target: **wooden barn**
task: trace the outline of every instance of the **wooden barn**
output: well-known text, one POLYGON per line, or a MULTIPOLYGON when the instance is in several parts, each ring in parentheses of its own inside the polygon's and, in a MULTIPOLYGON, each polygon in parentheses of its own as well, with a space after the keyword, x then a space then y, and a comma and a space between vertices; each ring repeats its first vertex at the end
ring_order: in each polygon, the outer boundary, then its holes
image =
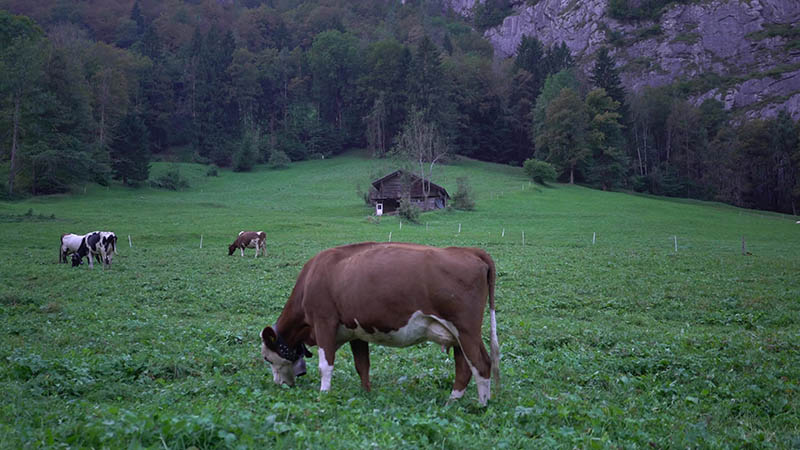
POLYGON ((375 206, 377 215, 397 213, 401 198, 410 194, 411 203, 424 211, 445 208, 450 197, 445 188, 430 182, 429 196, 425 197, 423 187, 423 179, 416 175, 402 170, 397 170, 385 176, 372 182, 369 198, 371 204, 375 206))

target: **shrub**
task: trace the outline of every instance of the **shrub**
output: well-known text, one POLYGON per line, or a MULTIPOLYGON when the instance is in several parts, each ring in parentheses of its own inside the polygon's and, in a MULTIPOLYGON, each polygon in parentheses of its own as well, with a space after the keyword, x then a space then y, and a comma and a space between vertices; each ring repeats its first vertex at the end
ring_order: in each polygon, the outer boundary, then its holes
POLYGON ((466 177, 459 177, 457 180, 457 190, 454 194, 452 200, 452 205, 455 209, 462 210, 474 210, 475 206, 474 194, 470 185, 466 177))
POLYGON ((533 159, 527 159, 524 164, 524 170, 536 183, 545 184, 550 181, 554 181, 556 179, 557 175, 556 169, 551 164, 541 160, 533 159))
POLYGON ((218 176, 218 168, 216 165, 212 165, 210 166, 209 166, 206 172, 206 176, 212 177, 211 176, 215 177, 218 176))
POLYGON ((182 176, 178 167, 173 167, 155 180, 151 180, 151 186, 171 190, 179 190, 189 186, 188 180, 182 176))
POLYGON ((233 170, 236 172, 243 172, 252 170, 252 169, 259 157, 260 136, 258 130, 248 129, 244 134, 233 157, 233 170))
POLYGON ((366 192, 362 189, 360 184, 356 184, 356 194, 358 198, 364 202, 366 206, 371 206, 372 204, 370 200, 370 194, 374 191, 374 187, 370 186, 366 192))
POLYGON ((412 204, 409 197, 403 197, 400 201, 398 209, 398 215, 402 218, 410 222, 414 223, 418 223, 420 211, 418 207, 412 204))
POLYGON ((274 169, 283 168, 287 167, 291 161, 287 154, 285 152, 278 150, 274 150, 270 155, 268 163, 270 167, 274 169))

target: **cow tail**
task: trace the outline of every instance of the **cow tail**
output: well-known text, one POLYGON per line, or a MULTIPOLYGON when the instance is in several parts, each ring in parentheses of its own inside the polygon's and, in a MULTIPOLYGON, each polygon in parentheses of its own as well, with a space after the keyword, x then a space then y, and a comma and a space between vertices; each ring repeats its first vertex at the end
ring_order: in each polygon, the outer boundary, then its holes
POLYGON ((66 257, 64 256, 63 245, 64 247, 63 237, 67 235, 66 233, 61 235, 59 245, 59 253, 58 260, 59 264, 63 262, 62 261, 66 263, 66 257))
POLYGON ((500 352, 497 331, 497 325, 495 307, 496 268, 493 259, 486 253, 484 260, 488 265, 489 269, 487 275, 489 291, 490 322, 491 328, 490 354, 491 364, 491 373, 498 392, 501 386, 500 379, 500 352))

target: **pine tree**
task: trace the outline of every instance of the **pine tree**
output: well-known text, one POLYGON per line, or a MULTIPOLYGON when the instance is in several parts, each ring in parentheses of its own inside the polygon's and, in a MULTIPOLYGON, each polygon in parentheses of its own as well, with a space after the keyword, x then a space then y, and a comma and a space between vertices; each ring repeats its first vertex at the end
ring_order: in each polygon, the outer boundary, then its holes
POLYGON ((148 132, 143 120, 138 114, 130 113, 124 117, 118 126, 110 150, 113 178, 122 180, 125 185, 136 185, 140 182, 148 179, 150 166, 150 156, 148 132))
POLYGON ((415 108, 422 113, 425 120, 433 122, 441 129, 447 124, 448 104, 446 93, 445 74, 442 66, 441 55, 438 49, 430 38, 426 36, 422 40, 413 56, 408 80, 409 104, 408 110, 415 108))
POLYGON ((621 82, 619 74, 614 57, 609 54, 609 49, 605 47, 601 47, 597 52, 595 65, 592 72, 591 80, 596 87, 604 89, 611 98, 620 104, 620 106, 625 105, 625 92, 621 82))
POLYGON ((449 33, 445 34, 442 45, 444 49, 447 53, 448 55, 452 56, 454 48, 452 42, 450 38, 449 33))
POLYGON ((574 66, 574 62, 569 47, 563 42, 549 48, 546 53, 543 63, 546 75, 551 75, 574 66))
POLYGON ((619 103, 609 97, 601 87, 588 93, 585 102, 589 120, 588 129, 587 143, 592 155, 592 161, 588 175, 589 181, 605 190, 617 186, 622 180, 628 163, 624 153, 624 136, 622 131, 621 116, 618 111, 619 103))
POLYGON ((773 180, 774 185, 773 196, 776 210, 797 214, 796 196, 793 192, 797 184, 798 173, 792 157, 797 150, 800 143, 796 126, 790 115, 782 109, 771 123, 771 138, 770 147, 772 148, 774 165, 773 171, 774 175, 773 180))

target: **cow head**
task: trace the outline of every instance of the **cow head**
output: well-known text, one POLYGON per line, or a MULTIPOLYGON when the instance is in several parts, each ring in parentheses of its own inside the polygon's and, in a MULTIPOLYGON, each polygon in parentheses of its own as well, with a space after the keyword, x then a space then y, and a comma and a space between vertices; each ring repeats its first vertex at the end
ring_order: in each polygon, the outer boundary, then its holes
POLYGON ((273 328, 268 326, 262 330, 261 335, 262 342, 261 351, 262 355, 266 361, 270 363, 273 376, 273 381, 277 384, 286 384, 290 386, 294 386, 296 376, 303 376, 306 372, 305 357, 313 356, 301 341, 294 348, 290 348, 282 338, 273 328))
POLYGON ((235 243, 229 246, 229 256, 231 256, 237 248, 235 243))
POLYGON ((77 253, 72 253, 71 257, 72 259, 72 266, 75 267, 76 267, 82 264, 82 257, 77 253))

